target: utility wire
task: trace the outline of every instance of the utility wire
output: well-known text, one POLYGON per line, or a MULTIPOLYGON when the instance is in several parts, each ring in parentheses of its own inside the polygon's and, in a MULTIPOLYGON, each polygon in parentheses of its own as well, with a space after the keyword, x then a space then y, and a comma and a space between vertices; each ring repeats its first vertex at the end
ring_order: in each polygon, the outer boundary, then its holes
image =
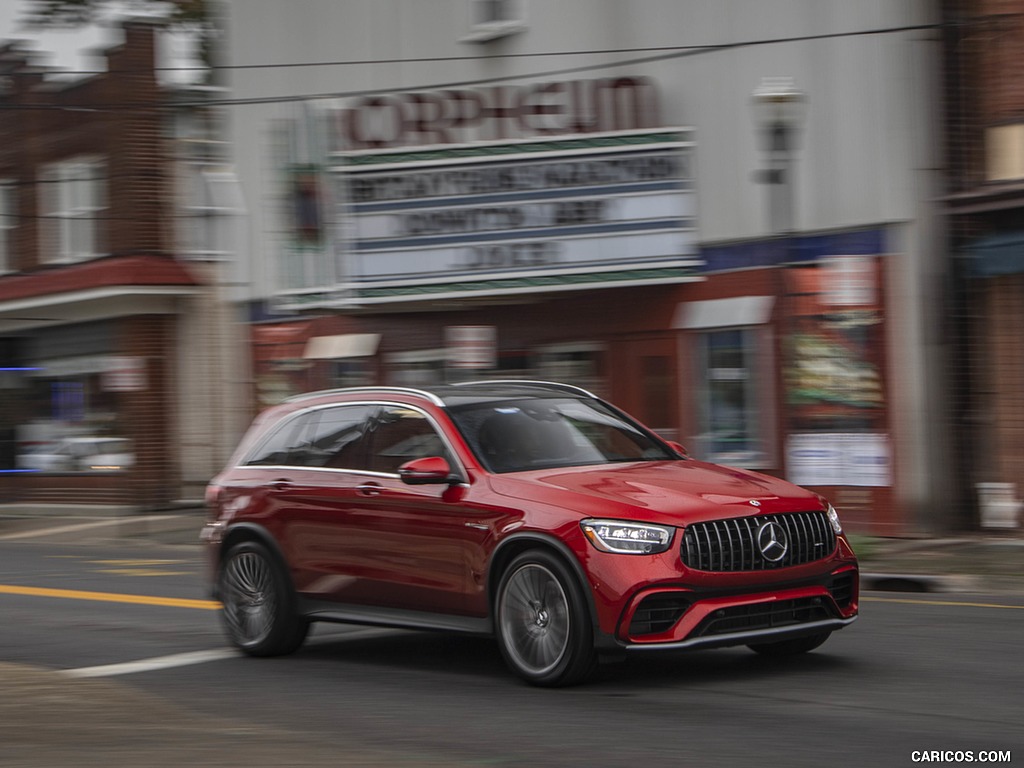
MULTIPOLYGON (((946 23, 931 24, 861 30, 842 33, 826 33, 819 35, 783 38, 770 38, 732 43, 670 46, 648 46, 567 51, 547 51, 512 53, 373 59, 357 59, 309 62, 294 62, 156 67, 139 70, 121 70, 121 72, 140 72, 239 71, 250 70, 382 65, 387 64, 410 64, 529 59, 574 56, 635 54, 641 53, 676 54, 683 55, 731 48, 838 37, 870 35, 941 28, 952 24, 946 23)), ((69 75, 86 75, 105 74, 109 70, 55 70, 54 74, 69 75)), ((1002 14, 998 18, 1002 19, 1009 16, 1019 16, 1024 14, 1002 14)), ((992 17, 984 17, 988 22, 992 17)))
MULTIPOLYGON (((618 49, 623 52, 640 51, 666 51, 651 55, 598 63, 531 72, 391 88, 380 88, 259 97, 196 100, 192 101, 92 104, 87 110, 95 112, 109 112, 147 110, 168 110, 184 107, 238 106, 329 100, 390 93, 444 90, 450 88, 488 85, 528 79, 547 78, 663 61, 705 54, 752 47, 937 30, 951 25, 943 23, 936 23, 775 38, 768 38, 710 45, 686 46, 664 49, 618 49)), ((426 63, 491 57, 430 57, 415 59, 387 59, 287 65, 240 65, 227 68, 248 69, 295 66, 333 66, 408 63, 426 63)), ((81 106, 72 107, 47 103, 19 104, 0 104, 0 110, 83 110, 81 106)), ((603 55, 606 51, 582 52, 552 52, 537 54, 507 54, 495 57, 533 58, 538 56, 603 55)))

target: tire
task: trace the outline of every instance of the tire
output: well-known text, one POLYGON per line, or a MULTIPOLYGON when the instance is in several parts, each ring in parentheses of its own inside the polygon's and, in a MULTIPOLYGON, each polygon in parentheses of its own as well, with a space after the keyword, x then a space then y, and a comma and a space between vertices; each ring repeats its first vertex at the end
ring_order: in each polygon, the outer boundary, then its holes
POLYGON ((510 669, 531 684, 541 686, 564 686, 580 682, 593 672, 597 664, 591 620, 584 595, 576 578, 560 558, 543 550, 530 550, 515 557, 505 570, 499 583, 496 596, 496 633, 501 653, 510 669))
POLYGON ((752 650, 762 655, 776 657, 783 657, 797 655, 812 651, 824 643, 830 636, 832 632, 823 632, 816 634, 771 643, 753 644, 747 646, 752 650))
POLYGON ((221 612, 226 632, 232 644, 249 655, 264 657, 290 654, 300 647, 308 634, 309 622, 297 615, 295 608, 295 596, 285 571, 266 546, 254 541, 247 541, 232 547, 222 562, 219 574, 219 593, 223 607, 221 612))

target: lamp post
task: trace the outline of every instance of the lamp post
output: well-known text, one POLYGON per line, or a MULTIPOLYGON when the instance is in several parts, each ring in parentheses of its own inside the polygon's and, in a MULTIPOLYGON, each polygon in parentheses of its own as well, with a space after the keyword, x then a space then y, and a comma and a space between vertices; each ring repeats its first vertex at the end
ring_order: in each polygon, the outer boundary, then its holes
POLYGON ((806 110, 806 93, 796 89, 791 78, 764 78, 759 86, 754 90, 752 100, 754 114, 762 149, 767 153, 768 167, 754 176, 757 180, 768 185, 768 208, 770 229, 775 234, 791 233, 795 228, 794 211, 793 167, 798 140, 799 129, 806 110))

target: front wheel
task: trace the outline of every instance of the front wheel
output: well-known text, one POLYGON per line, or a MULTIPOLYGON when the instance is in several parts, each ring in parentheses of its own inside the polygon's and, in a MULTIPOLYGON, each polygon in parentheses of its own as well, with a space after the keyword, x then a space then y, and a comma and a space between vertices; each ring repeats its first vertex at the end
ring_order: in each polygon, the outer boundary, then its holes
POLYGON ((296 614, 294 593, 284 570, 266 547, 256 541, 247 541, 232 547, 222 563, 219 576, 219 592, 223 608, 222 615, 228 637, 235 646, 251 656, 271 656, 288 654, 298 649, 305 640, 310 623, 296 614))
POLYGON ((763 655, 777 657, 793 656, 809 652, 823 644, 830 636, 832 632, 824 632, 816 634, 770 643, 752 644, 748 646, 751 650, 763 655))
POLYGON ((560 558, 542 550, 533 550, 517 555, 505 570, 498 587, 496 603, 497 636, 502 655, 512 670, 531 684, 545 686, 570 685, 581 681, 592 672, 596 665, 597 657, 593 644, 593 633, 586 601, 578 582, 560 558))

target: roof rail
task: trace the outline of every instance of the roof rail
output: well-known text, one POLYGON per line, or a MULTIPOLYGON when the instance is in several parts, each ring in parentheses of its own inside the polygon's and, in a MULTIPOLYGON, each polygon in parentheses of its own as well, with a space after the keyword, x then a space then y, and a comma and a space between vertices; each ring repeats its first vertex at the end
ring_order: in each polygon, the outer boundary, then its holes
POLYGON ((435 406, 444 407, 444 402, 436 395, 426 391, 413 388, 381 386, 360 386, 354 387, 328 389, 294 395, 288 398, 283 402, 294 402, 310 398, 335 394, 342 394, 368 392, 403 394, 420 397, 428 400, 435 406))
POLYGON ((497 385, 515 385, 575 393, 593 399, 599 399, 596 395, 582 388, 572 385, 554 382, 530 380, 508 379, 500 380, 477 380, 452 383, 451 386, 461 386, 484 385, 496 384, 497 385))

